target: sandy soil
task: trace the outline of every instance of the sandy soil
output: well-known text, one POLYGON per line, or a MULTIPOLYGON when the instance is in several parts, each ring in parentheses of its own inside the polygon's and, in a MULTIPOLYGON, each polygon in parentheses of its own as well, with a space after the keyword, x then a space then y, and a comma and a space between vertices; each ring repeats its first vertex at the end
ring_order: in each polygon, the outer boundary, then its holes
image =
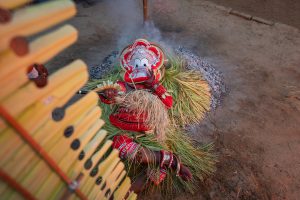
MULTIPOLYGON (((170 46, 184 45, 195 53, 211 62, 223 75, 228 91, 220 107, 214 112, 210 113, 204 122, 197 127, 192 137, 200 141, 211 140, 215 142, 219 161, 215 175, 199 186, 199 192, 193 195, 189 194, 181 194, 175 199, 300 199, 300 193, 300 83, 300 33, 298 29, 278 23, 273 26, 264 25, 227 14, 226 12, 216 8, 212 3, 196 0, 152 0, 156 3, 153 8, 152 19, 161 32, 163 41, 170 46)), ((78 57, 84 59, 90 67, 100 63, 107 54, 121 45, 120 37, 135 35, 136 28, 141 27, 141 10, 135 10, 136 16, 125 21, 126 12, 116 12, 120 5, 113 7, 111 1, 105 0, 91 7, 79 5, 79 14, 70 22, 80 29, 80 37, 78 43, 59 56, 47 65, 52 71, 78 57), (137 24, 128 32, 123 25, 129 23, 137 24)))

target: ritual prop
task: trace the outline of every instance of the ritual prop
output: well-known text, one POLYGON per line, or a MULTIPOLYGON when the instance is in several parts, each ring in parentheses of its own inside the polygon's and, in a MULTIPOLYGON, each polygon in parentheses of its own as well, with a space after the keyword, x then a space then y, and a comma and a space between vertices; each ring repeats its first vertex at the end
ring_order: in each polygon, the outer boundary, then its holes
POLYGON ((77 30, 71 25, 64 25, 35 38, 29 42, 26 38, 49 28, 75 15, 76 11, 74 3, 70 0, 56 0, 34 5, 25 5, 29 0, 14 0, 6 1, 0 0, 1 15, 0 30, 0 83, 2 90, 0 94, 0 146, 0 193, 1 199, 126 199, 136 199, 137 195, 130 190, 131 182, 125 170, 124 165, 118 156, 119 152, 111 147, 112 141, 107 139, 108 132, 103 127, 105 122, 101 119, 102 111, 98 106, 98 95, 94 92, 89 92, 73 104, 68 103, 71 98, 88 80, 87 67, 83 61, 76 60, 47 77, 49 72, 43 69, 45 63, 77 40, 78 34, 77 30), (42 79, 48 79, 37 88, 36 79, 43 75, 42 79))

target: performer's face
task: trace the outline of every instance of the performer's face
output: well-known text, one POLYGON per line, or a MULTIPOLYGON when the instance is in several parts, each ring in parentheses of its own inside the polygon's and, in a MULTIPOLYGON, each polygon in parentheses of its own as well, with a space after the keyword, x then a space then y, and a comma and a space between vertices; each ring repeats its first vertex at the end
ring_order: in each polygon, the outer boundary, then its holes
POLYGON ((134 53, 131 59, 130 64, 132 67, 132 71, 130 74, 130 78, 134 79, 139 78, 144 78, 146 79, 150 74, 151 69, 152 71, 152 65, 154 62, 154 60, 152 56, 147 50, 143 48, 138 48, 134 53))

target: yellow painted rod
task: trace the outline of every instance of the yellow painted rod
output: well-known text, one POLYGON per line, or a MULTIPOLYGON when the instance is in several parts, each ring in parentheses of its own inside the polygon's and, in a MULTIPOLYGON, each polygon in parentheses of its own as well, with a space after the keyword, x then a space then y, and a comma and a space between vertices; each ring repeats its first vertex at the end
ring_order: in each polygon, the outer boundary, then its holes
MULTIPOLYGON (((55 122, 52 120, 48 120, 48 122, 36 132, 32 135, 36 141, 37 141, 43 146, 50 140, 57 140, 62 137, 64 131, 67 126, 71 125, 75 125, 78 121, 82 120, 83 115, 84 116, 94 108, 98 100, 98 96, 94 93, 89 93, 77 102, 66 109, 66 113, 64 119, 59 122, 55 122)), ((24 142, 21 137, 17 134, 13 128, 9 128, 7 131, 0 133, 0 144, 1 148, 0 155, 2 159, 0 159, 0 167, 2 163, 6 163, 12 156, 16 155, 20 151, 20 147, 24 144, 24 142), (10 148, 13 144, 14 148, 10 148)))
MULTIPOLYGON (((75 91, 77 87, 78 89, 78 85, 73 85, 74 87, 64 94, 66 95, 61 97, 53 95, 53 99, 57 98, 57 101, 52 103, 47 106, 44 105, 42 101, 38 102, 36 106, 36 103, 34 109, 31 109, 27 112, 24 111, 20 117, 18 117, 18 119, 26 129, 30 132, 34 132, 43 124, 50 118, 51 120, 51 112, 54 110, 55 106, 59 106, 58 107, 62 106, 61 103, 66 103, 74 94, 74 89, 75 91), (29 123, 24 123, 26 121, 29 123)), ((84 77, 80 77, 82 78, 78 78, 78 81, 81 86, 86 82, 86 78, 84 77)), ((71 79, 70 82, 72 82, 71 79)))
MULTIPOLYGON (((74 160, 76 159, 74 155, 74 154, 77 155, 78 153, 77 151, 77 153, 70 149, 70 145, 65 144, 64 140, 67 140, 67 138, 65 138, 61 137, 57 144, 51 149, 53 150, 49 152, 58 163, 59 161, 59 166, 61 166, 62 162, 69 161, 64 164, 69 165, 71 165, 74 160), (52 151, 60 153, 60 156, 59 154, 53 155, 55 154, 51 153, 52 151), (69 157, 72 156, 72 158, 69 157), (66 153, 67 151, 67 155, 66 153)), ((55 176, 51 174, 51 175, 47 177, 43 177, 43 179, 39 181, 36 181, 36 183, 38 182, 43 186, 41 187, 46 188, 49 190, 55 189, 59 183, 59 180, 55 176)), ((89 125, 85 123, 90 120, 92 125, 93 123, 93 121, 89 118, 91 117, 87 117, 87 121, 86 121, 82 122, 83 125, 87 125, 88 128, 89 126, 89 125)), ((47 149, 51 148, 51 144, 50 146, 46 144, 45 143, 45 148, 47 149)), ((39 195, 39 191, 41 191, 41 189, 40 188, 37 192, 39 195)), ((82 132, 85 132, 83 131, 85 130, 81 129, 82 132)), ((95 107, 95 108, 99 109, 99 107, 95 107)), ((93 116, 93 115, 94 114, 90 115, 93 116)), ((98 117, 95 118, 98 119, 98 117)), ((76 131, 76 126, 75 129, 76 131)))
MULTIPOLYGON (((116 155, 114 151, 110 153, 108 157, 103 162, 108 162, 112 163, 108 166, 105 166, 97 167, 99 159, 104 155, 108 149, 105 144, 96 154, 95 153, 96 158, 100 158, 95 162, 91 159, 88 160, 91 165, 92 166, 88 169, 83 169, 84 175, 85 173, 88 177, 91 171, 92 173, 92 170, 97 170, 97 173, 93 176, 95 177, 94 180, 93 184, 95 184, 97 176, 98 177, 101 176, 104 182, 106 177, 102 176, 99 174, 99 170, 110 170, 111 168, 111 172, 114 168, 116 166, 112 164, 113 162, 113 160, 119 160, 118 158, 118 154, 116 155)), ((84 193, 88 195, 89 194, 91 193, 91 190, 93 190, 93 187, 92 187, 86 183, 83 183, 81 188, 84 193)), ((97 187, 100 188, 99 184, 97 187)), ((111 143, 106 143, 106 144, 110 144, 111 143)), ((110 142, 109 140, 108 142, 110 142)), ((97 185, 93 185, 95 186, 97 185)))
MULTIPOLYGON (((85 64, 79 60, 74 62, 69 65, 63 70, 58 71, 50 77, 49 83, 43 90, 37 89, 33 83, 26 86, 14 92, 10 97, 5 99, 1 103, 7 110, 11 115, 17 118, 20 118, 20 113, 23 112, 21 115, 27 117, 27 121, 24 125, 26 129, 29 125, 28 122, 33 122, 36 124, 41 118, 41 114, 43 118, 51 116, 42 112, 47 110, 52 109, 63 106, 75 93, 78 89, 84 85, 88 78, 88 73, 87 73, 85 64), (64 83, 66 79, 70 80, 64 84, 64 83), (16 103, 22 101, 22 104, 16 103), (38 121, 34 121, 35 117, 38 121), (27 109, 24 113, 24 111, 27 107, 27 109)), ((2 124, 2 128, 5 128, 6 124, 2 124)), ((28 130, 29 132, 33 132, 33 130, 28 130)))
POLYGON ((112 172, 109 176, 105 181, 105 185, 104 189, 101 190, 97 196, 96 199, 103 199, 104 197, 109 198, 107 197, 111 195, 111 194, 107 193, 107 192, 112 185, 113 185, 114 181, 116 181, 117 177, 121 174, 124 168, 124 164, 121 162, 119 162, 117 166, 112 172))
POLYGON ((109 199, 110 198, 117 187, 126 175, 126 171, 124 169, 122 172, 112 184, 109 189, 111 190, 111 193, 109 194, 107 198, 109 199))
MULTIPOLYGON (((73 180, 79 173, 83 173, 86 174, 84 170, 83 171, 84 160, 83 162, 78 160, 79 154, 81 152, 82 152, 84 147, 83 147, 79 149, 77 154, 76 157, 73 158, 73 161, 70 166, 70 162, 67 163, 66 160, 62 160, 62 163, 60 163, 61 168, 65 171, 67 171, 68 176, 72 178, 73 180)), ((97 133, 97 134, 85 147, 89 146, 93 143, 92 147, 95 144, 95 148, 92 149, 93 153, 97 147, 102 141, 106 134, 106 131, 102 131, 102 130, 97 133), (98 143, 94 143, 97 141, 98 143)), ((87 157, 90 157, 88 156, 84 158, 85 161, 87 157)), ((104 151, 108 150, 106 149, 107 150, 102 150, 104 151)))
POLYGON ((109 158, 106 159, 106 160, 101 163, 100 163, 98 167, 99 171, 97 175, 97 177, 102 177, 102 180, 100 184, 99 183, 99 187, 102 187, 110 174, 111 174, 114 169, 119 162, 120 164, 120 158, 119 160, 118 154, 114 149, 113 151, 109 158))
POLYGON ((32 1, 33 0, 0 0, 0 7, 6 9, 13 9, 23 5, 32 1))
MULTIPOLYGON (((21 181, 23 185, 27 185, 30 190, 34 192, 38 191, 39 187, 46 179, 51 171, 51 170, 43 160, 41 160, 30 172, 30 173, 25 176, 21 181)), ((66 138, 61 138, 53 147, 49 152, 49 155, 57 162, 58 162, 63 159, 69 159, 70 162, 75 159, 71 159, 69 158, 71 157, 65 157, 66 153, 66 152, 70 151, 72 152, 66 138)), ((91 126, 92 124, 92 128, 87 132, 91 132, 91 134, 100 128, 99 124, 95 124, 93 120, 88 118, 88 122, 84 123, 81 123, 85 126, 82 126, 80 130, 84 133, 86 128, 91 126)), ((96 115, 96 119, 99 120, 99 116, 97 117, 96 115)), ((96 109, 101 109, 98 107, 96 107, 96 109)), ((96 114, 97 114, 97 112, 93 112, 96 114)), ((44 146, 47 148, 47 145, 44 146)), ((93 115, 90 116, 94 116, 94 114, 93 115)), ((75 152, 72 153, 75 154, 75 152)))
MULTIPOLYGON (((71 165, 74 161, 76 157, 78 154, 78 152, 71 152, 73 151, 70 147, 71 139, 68 140, 67 138, 61 138, 61 140, 57 141, 57 144, 51 142, 44 145, 45 149, 49 149, 49 153, 52 158, 57 162, 59 163, 59 165, 64 172, 66 172, 61 164, 62 164, 62 161, 68 161, 64 164, 67 165, 71 165)), ((77 131, 76 130, 81 133, 83 133, 87 131, 94 131, 95 133, 95 130, 91 129, 92 130, 87 130, 92 127, 93 127, 94 121, 95 123, 94 119, 98 120, 99 116, 98 117, 99 112, 97 112, 99 108, 100 107, 95 107, 94 111, 91 112, 88 117, 87 117, 80 123, 78 127, 75 126, 75 133, 77 131)), ((54 189, 56 185, 49 185, 49 189, 54 189)), ((44 179, 40 181, 40 184, 48 180, 44 179)), ((74 133, 74 136, 78 134, 74 133)))
MULTIPOLYGON (((6 50, 10 43, 11 39, 17 36, 29 36, 36 33, 40 32, 46 29, 63 21, 68 19, 76 14, 76 8, 74 4, 71 0, 56 0, 54 1, 50 1, 45 3, 23 8, 18 10, 13 14, 12 19, 9 23, 6 23, 0 26, 0 51, 6 50)), ((5 0, 8 2, 13 0, 5 0)))
MULTIPOLYGON (((101 119, 97 119, 97 120, 94 124, 94 126, 90 129, 91 130, 83 134, 78 138, 83 148, 84 147, 91 141, 91 139, 98 137, 96 135, 96 134, 104 124, 104 121, 101 119)), ((95 151, 96 147, 94 150, 95 151)), ((98 141, 99 143, 99 140, 98 141)))
MULTIPOLYGON (((85 162, 88 158, 92 157, 91 156, 95 151, 98 146, 104 139, 107 134, 107 131, 105 130, 100 130, 98 134, 86 145, 85 145, 83 150, 84 154, 84 159, 81 161, 85 162)), ((105 153, 103 152, 107 151, 111 144, 111 142, 109 141, 107 142, 106 142, 105 146, 100 149, 97 153, 100 154, 105 153)), ((102 120, 101 123, 103 126, 102 120)))
MULTIPOLYGON (((97 163, 98 165, 100 160, 103 156, 108 150, 111 147, 112 141, 108 140, 101 148, 100 150, 99 150, 95 153, 93 155, 90 159, 92 166, 91 170, 94 167, 96 167, 97 163)), ((111 160, 115 158, 118 158, 118 151, 116 154, 114 149, 110 154, 108 158, 105 159, 107 160, 111 160)), ((87 160, 88 156, 87 157, 85 160, 87 160)))
POLYGON ((113 195, 114 199, 119 200, 125 199, 124 198, 126 194, 130 188, 131 186, 131 182, 128 176, 121 184, 119 188, 117 189, 113 195))
POLYGON ((62 27, 37 39, 30 43, 30 54, 23 57, 18 57, 11 52, 6 55, 1 57, 0 62, 0 86, 3 86, 3 89, 0 94, 0 99, 2 99, 16 89, 27 82, 28 82, 27 71, 28 67, 33 64, 37 63, 41 64, 46 62, 67 47, 74 43, 77 39, 78 35, 77 30, 73 27, 69 25, 66 25, 62 27))
POLYGON ((137 198, 137 194, 133 192, 131 192, 128 197, 127 200, 136 200, 137 198))
POLYGON ((58 175, 54 173, 51 173, 48 177, 46 181, 43 183, 41 185, 39 189, 36 193, 37 200, 38 199, 49 199, 53 196, 56 196, 54 195, 53 194, 53 188, 57 189, 55 190, 60 190, 67 187, 64 182, 63 183, 59 176, 58 175))
MULTIPOLYGON (((73 150, 66 152, 68 153, 64 156, 66 157, 70 160, 63 159, 62 160, 59 164, 62 170, 66 171, 67 172, 69 171, 70 167, 74 162, 78 162, 78 155, 85 145, 82 141, 81 144, 78 150, 74 151, 73 150)), ((91 135, 93 136, 98 132, 102 125, 96 122, 85 134, 91 135)), ((82 164, 83 166, 83 163, 82 164)), ((79 171, 78 172, 79 174, 79 171)))
POLYGON ((65 67, 59 70, 49 77, 48 84, 42 89, 37 89, 34 83, 26 85, 26 86, 12 93, 12 95, 2 101, 1 104, 15 117, 19 115, 26 108, 39 100, 45 106, 49 105, 58 98, 63 97, 66 92, 68 92, 68 89, 74 85, 78 85, 79 88, 83 85, 82 81, 75 81, 81 77, 87 80, 88 78, 87 68, 85 64, 80 60, 76 60, 65 67), (23 102, 21 106, 19 102, 22 98, 23 102))
POLYGON ((65 115, 63 119, 62 120, 57 122, 52 120, 49 120, 46 125, 41 128, 35 133, 33 135, 34 139, 40 143, 41 145, 45 145, 53 137, 57 136, 61 138, 65 138, 64 133, 67 127, 73 127, 73 131, 74 129, 76 124, 80 121, 94 108, 96 104, 98 99, 96 94, 92 93, 89 93, 74 104, 66 108, 65 115))
POLYGON ((120 158, 118 156, 118 151, 116 154, 113 152, 112 152, 109 157, 98 166, 98 169, 99 171, 96 176, 98 178, 102 177, 101 178, 102 181, 98 185, 98 187, 93 188, 91 192, 90 190, 90 195, 91 199, 95 199, 101 187, 103 187, 103 185, 107 178, 111 173, 119 162, 120 162, 120 158))
POLYGON ((44 148, 48 150, 49 150, 49 154, 53 156, 54 159, 56 159, 56 155, 59 156, 61 151, 64 149, 72 150, 70 146, 71 146, 71 144, 78 136, 79 135, 84 133, 94 126, 94 122, 95 122, 98 120, 100 111, 98 110, 100 109, 99 107, 95 107, 88 115, 85 119, 79 122, 78 125, 75 125, 75 129, 74 132, 70 138, 63 138, 62 136, 62 139, 58 141, 49 141, 48 143, 44 144, 44 148))

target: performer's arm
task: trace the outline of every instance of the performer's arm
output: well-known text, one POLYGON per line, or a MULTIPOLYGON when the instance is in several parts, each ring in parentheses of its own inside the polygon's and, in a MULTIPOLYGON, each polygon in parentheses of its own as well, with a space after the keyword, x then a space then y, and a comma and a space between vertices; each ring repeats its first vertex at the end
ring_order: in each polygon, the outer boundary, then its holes
POLYGON ((154 84, 153 89, 154 92, 160 99, 165 105, 169 110, 171 108, 173 104, 173 100, 172 96, 168 93, 167 94, 167 90, 159 83, 155 83, 157 84, 154 84))
POLYGON ((151 71, 149 75, 149 79, 144 82, 144 86, 145 84, 146 88, 148 88, 152 90, 154 94, 156 94, 165 105, 168 108, 166 109, 170 109, 171 108, 173 103, 173 99, 172 97, 167 91, 159 82, 155 77, 153 73, 153 71, 151 71))

